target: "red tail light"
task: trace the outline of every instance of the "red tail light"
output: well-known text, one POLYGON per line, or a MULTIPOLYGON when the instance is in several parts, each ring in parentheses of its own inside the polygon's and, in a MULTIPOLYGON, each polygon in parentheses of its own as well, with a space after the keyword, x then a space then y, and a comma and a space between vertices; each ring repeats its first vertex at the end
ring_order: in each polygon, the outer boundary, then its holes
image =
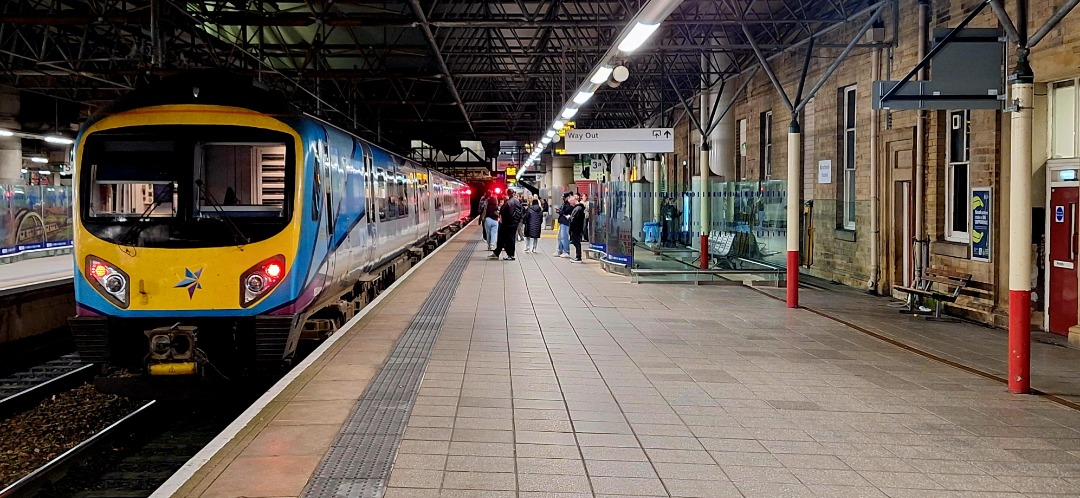
POLYGON ((268 294, 283 279, 285 264, 285 259, 283 255, 277 255, 261 262, 249 269, 240 276, 240 300, 241 306, 246 308, 268 294))
POLYGON ((129 304, 129 278, 127 274, 114 265, 100 258, 91 255, 86 258, 86 277, 90 284, 104 297, 121 308, 127 308, 129 304))

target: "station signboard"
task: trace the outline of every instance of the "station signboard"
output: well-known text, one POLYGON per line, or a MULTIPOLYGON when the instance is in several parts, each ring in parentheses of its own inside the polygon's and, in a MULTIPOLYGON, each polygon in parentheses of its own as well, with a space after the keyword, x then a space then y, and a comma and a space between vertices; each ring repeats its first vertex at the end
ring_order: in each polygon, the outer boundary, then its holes
POLYGON ((642 153, 669 153, 674 152, 674 128, 634 128, 632 129, 581 129, 567 130, 564 141, 565 153, 570 154, 642 153))

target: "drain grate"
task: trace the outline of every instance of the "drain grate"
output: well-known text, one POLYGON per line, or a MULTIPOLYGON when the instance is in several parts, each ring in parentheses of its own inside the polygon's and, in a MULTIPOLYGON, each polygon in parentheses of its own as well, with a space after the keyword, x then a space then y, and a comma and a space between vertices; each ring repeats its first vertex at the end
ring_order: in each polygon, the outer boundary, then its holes
POLYGON ((409 415, 415 402, 421 381, 444 318, 476 241, 467 242, 445 272, 391 352, 389 357, 357 403, 350 417, 308 483, 302 496, 306 498, 342 498, 381 497, 384 493, 397 448, 402 440, 409 415))

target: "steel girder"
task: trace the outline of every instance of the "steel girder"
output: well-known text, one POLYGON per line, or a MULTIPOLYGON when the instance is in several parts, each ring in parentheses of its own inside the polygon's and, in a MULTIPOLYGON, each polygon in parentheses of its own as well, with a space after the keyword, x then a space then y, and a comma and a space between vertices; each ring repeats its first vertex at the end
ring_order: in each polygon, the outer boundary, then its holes
MULTIPOLYGON (((460 139, 501 140, 537 139, 645 0, 498 0, 406 0, 402 1, 336 0, 7 0, 0 9, 0 83, 78 103, 88 113, 138 84, 192 68, 225 67, 249 74, 282 91, 304 108, 373 138, 407 146, 409 140, 420 139, 435 143, 460 139)), ((617 88, 604 87, 575 119, 583 127, 629 127, 657 117, 670 121, 681 103, 700 89, 703 79, 711 84, 736 76, 755 64, 754 46, 769 56, 797 45, 843 22, 865 22, 850 16, 881 0, 685 0, 646 47, 624 61, 632 77, 617 88), (702 54, 725 53, 725 67, 702 66, 702 54)), ((817 42, 814 49, 828 55, 837 53, 837 46, 817 42)))

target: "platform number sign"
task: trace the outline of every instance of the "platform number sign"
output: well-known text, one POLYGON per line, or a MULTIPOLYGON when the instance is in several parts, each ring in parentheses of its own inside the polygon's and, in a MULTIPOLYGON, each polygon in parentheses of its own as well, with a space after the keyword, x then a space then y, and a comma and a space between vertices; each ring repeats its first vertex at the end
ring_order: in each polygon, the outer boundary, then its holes
POLYGON ((990 188, 973 188, 971 203, 971 226, 970 230, 971 260, 989 262, 991 258, 991 208, 992 197, 990 188))

